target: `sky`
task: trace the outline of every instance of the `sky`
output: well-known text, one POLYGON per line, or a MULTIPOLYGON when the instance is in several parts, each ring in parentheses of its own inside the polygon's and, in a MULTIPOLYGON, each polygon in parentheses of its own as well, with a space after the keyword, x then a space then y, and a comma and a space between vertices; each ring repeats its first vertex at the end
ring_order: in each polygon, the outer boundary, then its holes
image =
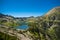
POLYGON ((0 13, 11 15, 15 17, 23 17, 36 16, 41 16, 45 14, 50 10, 55 7, 60 6, 60 0, 0 0, 0 13))

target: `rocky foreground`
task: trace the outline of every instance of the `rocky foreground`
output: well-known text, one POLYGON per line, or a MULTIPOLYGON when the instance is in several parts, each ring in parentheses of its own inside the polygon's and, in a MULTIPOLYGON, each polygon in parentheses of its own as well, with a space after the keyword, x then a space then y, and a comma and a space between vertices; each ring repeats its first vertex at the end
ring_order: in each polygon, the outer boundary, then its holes
MULTIPOLYGON (((26 35, 30 33, 27 32, 27 34, 25 33, 19 33, 18 30, 10 29, 7 28, 9 27, 3 26, 0 25, 0 32, 6 33, 7 34, 11 36, 16 36, 18 40, 31 40, 33 39, 28 37, 30 36, 26 35)), ((19 31, 21 31, 20 29, 19 31)))

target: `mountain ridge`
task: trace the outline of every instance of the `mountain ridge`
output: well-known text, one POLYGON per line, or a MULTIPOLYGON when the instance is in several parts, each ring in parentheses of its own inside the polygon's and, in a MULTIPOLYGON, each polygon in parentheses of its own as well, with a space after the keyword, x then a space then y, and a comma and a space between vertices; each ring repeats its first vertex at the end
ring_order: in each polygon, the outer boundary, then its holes
POLYGON ((45 16, 47 16, 51 14, 56 12, 60 12, 60 7, 56 7, 52 9, 45 14, 45 16))

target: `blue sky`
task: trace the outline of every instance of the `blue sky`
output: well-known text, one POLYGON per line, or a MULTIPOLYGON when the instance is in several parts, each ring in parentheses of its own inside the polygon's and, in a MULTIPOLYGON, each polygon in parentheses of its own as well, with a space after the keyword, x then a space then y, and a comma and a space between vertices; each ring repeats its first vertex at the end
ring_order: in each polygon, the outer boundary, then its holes
POLYGON ((60 0, 0 0, 0 11, 1 13, 11 15, 17 17, 24 17, 35 16, 39 16, 43 15, 51 9, 55 7, 60 6, 60 0))

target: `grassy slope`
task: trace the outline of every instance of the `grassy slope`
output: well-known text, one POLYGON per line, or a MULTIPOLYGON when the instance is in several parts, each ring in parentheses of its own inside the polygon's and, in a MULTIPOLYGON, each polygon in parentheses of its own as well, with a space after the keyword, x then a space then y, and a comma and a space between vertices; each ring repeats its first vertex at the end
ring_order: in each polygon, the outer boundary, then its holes
POLYGON ((11 36, 7 34, 0 32, 0 40, 17 40, 17 38, 13 36, 11 36))

